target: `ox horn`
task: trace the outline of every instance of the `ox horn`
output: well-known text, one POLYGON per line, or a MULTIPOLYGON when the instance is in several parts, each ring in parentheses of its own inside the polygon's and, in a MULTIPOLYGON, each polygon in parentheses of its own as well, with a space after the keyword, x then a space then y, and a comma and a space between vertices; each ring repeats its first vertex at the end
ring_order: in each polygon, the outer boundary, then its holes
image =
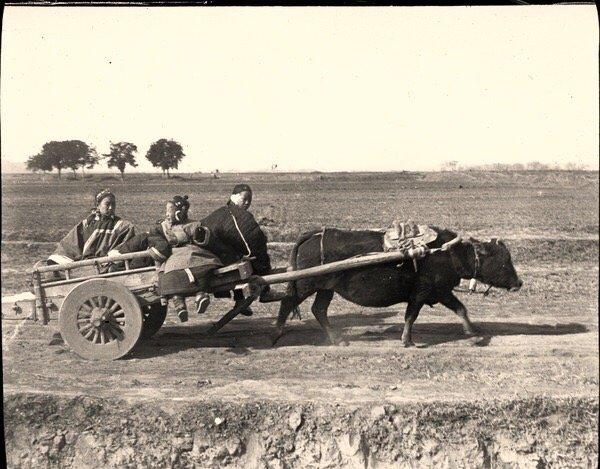
POLYGON ((462 242, 462 238, 459 236, 458 236, 453 239, 445 243, 441 246, 441 250, 447 250, 456 245, 462 242))

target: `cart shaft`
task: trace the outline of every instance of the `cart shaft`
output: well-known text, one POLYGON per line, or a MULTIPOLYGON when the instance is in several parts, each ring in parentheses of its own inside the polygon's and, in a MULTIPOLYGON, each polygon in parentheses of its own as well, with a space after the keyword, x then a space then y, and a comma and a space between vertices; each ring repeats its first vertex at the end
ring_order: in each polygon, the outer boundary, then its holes
POLYGON ((267 284, 275 284, 333 273, 351 269, 373 265, 393 262, 401 260, 413 259, 418 256, 415 250, 409 249, 407 250, 367 254, 351 258, 333 262, 309 268, 261 276, 262 281, 267 284))

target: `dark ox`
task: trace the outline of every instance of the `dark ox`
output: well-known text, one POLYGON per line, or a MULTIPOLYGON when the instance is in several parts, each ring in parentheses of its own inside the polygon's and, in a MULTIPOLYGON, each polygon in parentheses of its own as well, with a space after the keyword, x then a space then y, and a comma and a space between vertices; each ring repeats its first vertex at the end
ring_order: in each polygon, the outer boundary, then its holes
MULTIPOLYGON (((523 285, 513 266, 508 248, 502 241, 493 239, 489 242, 482 242, 474 239, 462 240, 454 232, 432 227, 438 234, 437 239, 429 244, 429 248, 441 248, 445 243, 444 250, 429 254, 418 260, 416 273, 412 260, 406 260, 399 267, 398 262, 364 267, 295 281, 288 284, 288 296, 282 300, 275 333, 271 340, 274 345, 283 334, 284 326, 290 313, 307 298, 316 293, 312 308, 312 312, 328 336, 332 344, 338 343, 340 338, 331 328, 326 314, 334 292, 351 302, 366 307, 386 307, 403 302, 407 302, 402 340, 405 347, 413 346, 412 327, 423 305, 442 304, 456 313, 461 318, 466 335, 475 335, 478 331, 469 319, 466 308, 453 293, 453 288, 459 285, 461 279, 475 279, 488 285, 513 291, 517 290, 523 285)), ((348 231, 328 228, 322 238, 321 231, 308 232, 300 237, 292 251, 291 264, 294 269, 303 269, 364 254, 383 251, 383 233, 375 231, 348 231)))

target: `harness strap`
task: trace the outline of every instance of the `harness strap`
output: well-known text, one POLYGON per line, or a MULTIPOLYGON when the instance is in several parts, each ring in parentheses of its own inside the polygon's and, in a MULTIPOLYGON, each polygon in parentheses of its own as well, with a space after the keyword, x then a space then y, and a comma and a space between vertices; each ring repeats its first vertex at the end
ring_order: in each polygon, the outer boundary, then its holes
POLYGON ((478 274, 478 272, 480 268, 480 260, 479 253, 475 245, 473 244, 474 253, 475 259, 475 264, 474 273, 472 278, 476 278, 478 274))
POLYGON ((325 227, 320 234, 321 237, 320 242, 320 258, 321 264, 322 266, 325 262, 324 261, 325 254, 324 256, 324 237, 326 229, 325 227))

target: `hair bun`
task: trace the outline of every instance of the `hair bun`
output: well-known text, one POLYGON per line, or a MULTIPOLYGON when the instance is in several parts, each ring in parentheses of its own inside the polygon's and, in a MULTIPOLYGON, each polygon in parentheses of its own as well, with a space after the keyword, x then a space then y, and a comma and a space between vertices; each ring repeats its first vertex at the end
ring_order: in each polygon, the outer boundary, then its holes
POLYGON ((176 207, 181 208, 186 207, 184 208, 189 208, 190 203, 189 205, 188 197, 187 195, 181 196, 179 195, 175 195, 171 201, 176 207))

